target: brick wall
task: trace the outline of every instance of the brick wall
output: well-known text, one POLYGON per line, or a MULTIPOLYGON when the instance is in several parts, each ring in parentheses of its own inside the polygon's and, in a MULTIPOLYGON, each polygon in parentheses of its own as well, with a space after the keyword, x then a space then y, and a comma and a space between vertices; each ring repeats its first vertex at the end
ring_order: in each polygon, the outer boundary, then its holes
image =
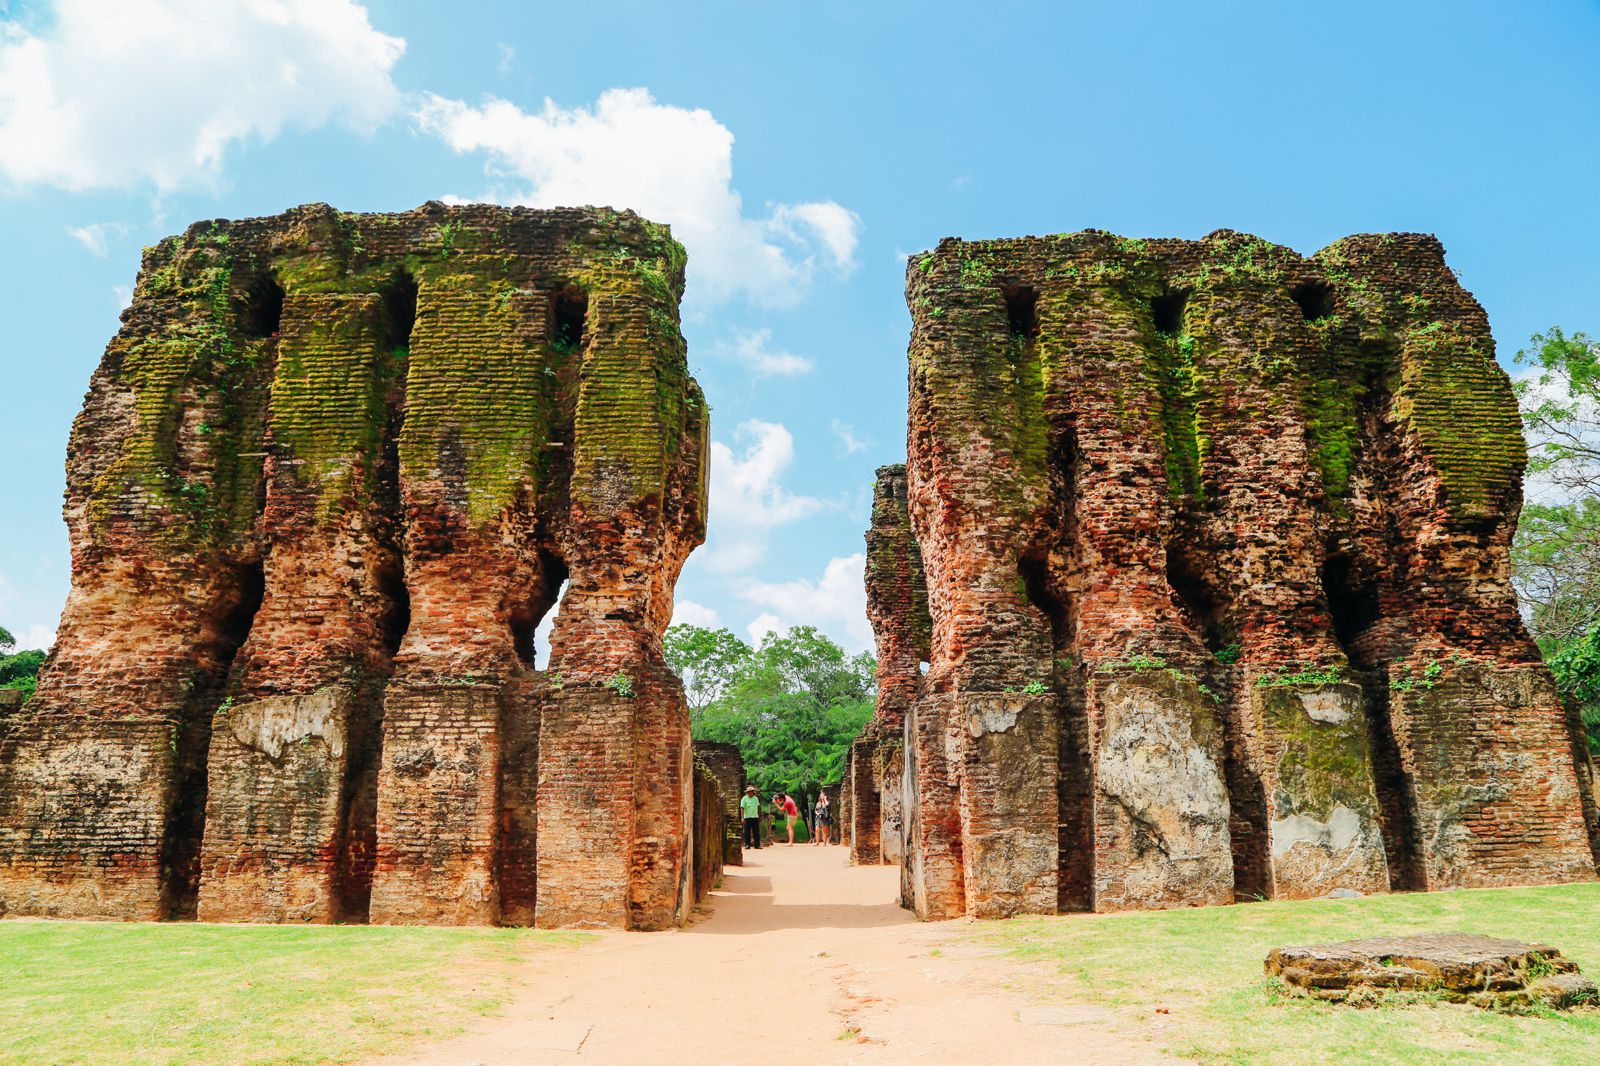
POLYGON ((707 741, 694 741, 694 757, 715 779, 724 801, 724 843, 723 862, 728 865, 742 865, 742 817, 739 804, 747 783, 742 757, 736 745, 707 741))
POLYGON ((706 898, 721 880, 724 864, 724 851, 728 825, 727 798, 719 783, 718 775, 697 757, 694 766, 694 817, 693 900, 697 902, 706 898))
POLYGON ((315 204, 269 218, 199 224, 147 251, 131 306, 94 377, 69 447, 66 515, 73 546, 73 588, 38 694, 0 751, 0 905, 14 913, 263 921, 502 922, 658 928, 678 921, 688 902, 693 778, 684 698, 660 651, 677 575, 704 533, 707 414, 677 326, 685 256, 664 227, 605 209, 539 211, 430 204, 409 213, 352 216, 315 204), (549 662, 535 662, 533 631, 561 598, 549 662))
MULTIPOLYGON (((905 692, 905 901, 925 916, 1176 906, 1259 895, 1289 898, 1358 891, 1594 878, 1593 772, 1518 616, 1508 568, 1525 455, 1516 406, 1481 309, 1454 277, 1433 237, 1405 234, 1349 237, 1310 257, 1228 230, 1198 241, 1130 240, 1092 231, 1059 237, 944 243, 909 262, 907 294, 913 317, 905 507, 933 626, 925 676, 892 666, 880 681, 897 713, 905 692)), ((862 861, 882 855, 871 828, 883 783, 864 769, 881 734, 870 726, 852 752, 852 838, 862 861)), ((869 536, 869 607, 897 587, 892 568, 873 567, 873 550, 898 523, 879 514, 896 496, 895 468, 884 468, 869 536)), ((882 662, 905 643, 905 610, 872 609, 882 662)))

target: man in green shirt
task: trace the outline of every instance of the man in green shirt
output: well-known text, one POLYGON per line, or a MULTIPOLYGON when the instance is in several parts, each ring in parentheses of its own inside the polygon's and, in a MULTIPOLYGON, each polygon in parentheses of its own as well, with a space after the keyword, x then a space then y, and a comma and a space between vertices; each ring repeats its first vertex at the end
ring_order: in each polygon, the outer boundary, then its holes
POLYGON ((743 827, 743 838, 744 846, 750 848, 761 848, 759 826, 760 802, 755 785, 749 785, 740 800, 740 809, 743 827))

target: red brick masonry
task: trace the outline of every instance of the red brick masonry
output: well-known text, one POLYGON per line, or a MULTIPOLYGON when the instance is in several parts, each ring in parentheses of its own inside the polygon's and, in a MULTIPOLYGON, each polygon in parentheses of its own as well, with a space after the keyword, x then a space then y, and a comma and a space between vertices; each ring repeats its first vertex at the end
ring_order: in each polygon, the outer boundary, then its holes
POLYGON ((0 913, 85 917, 522 924, 659 928, 679 921, 693 893, 691 828, 695 779, 683 693, 661 654, 677 574, 704 534, 707 407, 687 368, 678 318, 685 255, 666 230, 629 213, 433 205, 400 214, 350 215, 316 204, 270 218, 200 224, 146 251, 133 302, 95 375, 69 444, 67 512, 74 586, 35 700, 0 732, 0 913), (549 662, 536 662, 534 631, 560 598, 549 662))
POLYGON ((907 295, 912 314, 907 467, 880 470, 868 550, 868 598, 882 662, 878 713, 851 753, 853 855, 879 861, 888 795, 900 799, 905 903, 926 917, 1149 908, 1326 894, 1592 880, 1596 873, 1595 775, 1575 724, 1519 620, 1508 564, 1526 456, 1516 404, 1480 306, 1458 283, 1434 237, 1414 234, 1355 235, 1309 257, 1230 230, 1196 241, 1126 239, 1095 231, 1057 237, 944 243, 909 262, 907 295))

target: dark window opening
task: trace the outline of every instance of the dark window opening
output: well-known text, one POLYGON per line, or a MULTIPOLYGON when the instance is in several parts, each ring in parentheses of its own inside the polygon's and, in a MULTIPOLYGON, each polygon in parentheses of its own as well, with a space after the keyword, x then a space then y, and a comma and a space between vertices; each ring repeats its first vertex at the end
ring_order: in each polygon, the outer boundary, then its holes
POLYGON ((265 592, 264 566, 258 562, 239 567, 233 576, 231 594, 207 627, 196 653, 198 678, 174 737, 176 797, 169 818, 162 847, 163 914, 169 919, 187 920, 196 917, 201 877, 200 859, 208 788, 207 764, 213 716, 220 705, 234 660, 248 638, 265 592))
POLYGON ((1185 290, 1177 290, 1164 293, 1153 298, 1150 303, 1150 307, 1154 326, 1157 332, 1165 335, 1176 336, 1184 333, 1184 319, 1189 292, 1185 290))
POLYGON ((508 619, 514 651, 523 665, 531 669, 537 669, 537 649, 541 630, 553 625, 567 588, 568 569, 563 560, 551 552, 542 550, 539 554, 539 574, 534 588, 526 600, 513 608, 508 619))
POLYGON ((1030 286, 1004 286, 1002 291, 1006 307, 1009 329, 1012 335, 1031 340, 1037 337, 1039 332, 1039 323, 1037 303, 1037 290, 1030 286))
POLYGON ((1168 545, 1166 552, 1166 576, 1173 602, 1188 623, 1191 629, 1214 654, 1230 645, 1231 629, 1225 620, 1225 615, 1210 585, 1200 574, 1189 555, 1178 546, 1168 545))
POLYGON ((567 286, 556 291, 552 295, 549 329, 551 346, 558 352, 569 353, 578 351, 583 345, 585 339, 587 308, 587 293, 574 286, 567 286))
POLYGON ((279 332, 285 297, 284 290, 271 275, 261 275, 252 281, 246 288, 237 310, 239 330, 247 336, 254 338, 267 338, 275 335, 279 332))
POLYGON ((1326 560, 1322 569, 1321 581, 1330 612, 1336 639, 1356 667, 1369 670, 1376 663, 1371 653, 1363 654, 1358 646, 1358 638, 1365 634, 1380 617, 1380 606, 1376 581, 1356 570, 1350 556, 1336 555, 1326 560))
POLYGON ((410 624, 410 599, 401 564, 397 561, 377 569, 376 582, 383 604, 380 620, 380 630, 385 649, 391 659, 397 654, 410 624))
POLYGON ((1300 308, 1305 319, 1309 321, 1316 321, 1331 315, 1334 310, 1334 297, 1332 288, 1325 283, 1317 281, 1307 281, 1291 289, 1291 296, 1300 308))
POLYGON ((382 293, 387 339, 392 348, 409 347, 411 334, 413 330, 417 311, 418 287, 414 278, 409 272, 401 271, 382 293))

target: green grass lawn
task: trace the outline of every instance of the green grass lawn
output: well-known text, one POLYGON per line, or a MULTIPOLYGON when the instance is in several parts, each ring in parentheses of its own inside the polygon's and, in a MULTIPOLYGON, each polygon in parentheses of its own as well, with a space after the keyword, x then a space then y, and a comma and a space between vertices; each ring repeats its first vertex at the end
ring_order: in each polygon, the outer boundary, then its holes
POLYGON ((1340 1007, 1277 994, 1263 976, 1262 961, 1272 947, 1408 932, 1463 931, 1549 942, 1578 963, 1590 978, 1600 979, 1600 885, 1589 885, 1397 895, 1337 901, 1275 902, 1120 915, 1077 915, 986 924, 972 935, 1003 945, 1008 953, 1055 971, 1047 980, 1020 976, 1020 986, 1045 998, 1086 998, 1156 1020, 1155 1007, 1166 1007, 1170 1051, 1208 1063, 1250 1064, 1395 1063, 1600 1063, 1600 1010, 1512 1016, 1441 1002, 1367 1009, 1340 1007))
POLYGON ((397 1047, 409 1039, 457 1031, 465 1019, 497 1010, 510 990, 488 994, 446 971, 521 959, 536 951, 572 949, 586 935, 519 930, 336 926, 238 926, 0 921, 0 1063, 313 1063, 340 1061, 397 1047))

